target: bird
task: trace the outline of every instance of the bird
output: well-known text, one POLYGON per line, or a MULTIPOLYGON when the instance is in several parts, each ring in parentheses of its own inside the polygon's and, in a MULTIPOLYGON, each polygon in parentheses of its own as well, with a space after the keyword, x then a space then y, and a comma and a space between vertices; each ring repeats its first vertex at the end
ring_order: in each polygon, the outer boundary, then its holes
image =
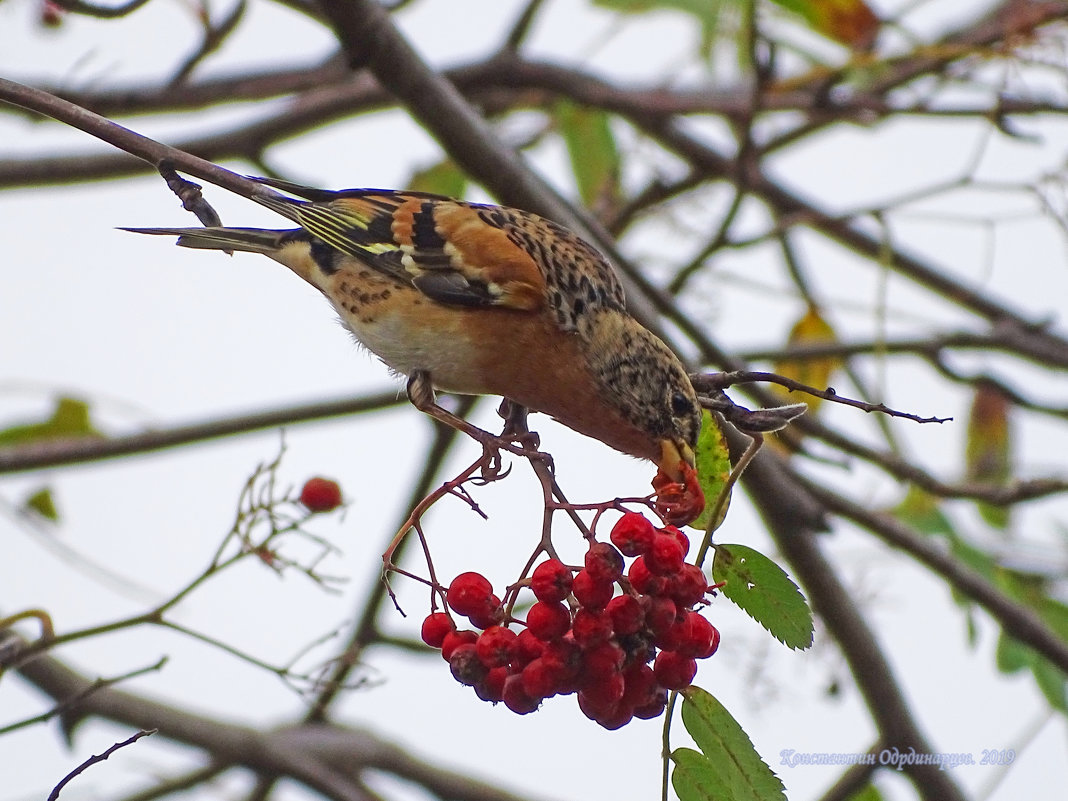
POLYGON ((627 311, 622 285, 613 267, 598 250, 565 227, 528 211, 420 192, 376 189, 323 190, 274 179, 256 178, 258 182, 285 192, 252 192, 251 199, 296 224, 296 228, 270 229, 212 226, 188 228, 123 228, 136 233, 175 236, 180 247, 262 254, 280 263, 324 294, 352 335, 395 373, 407 378, 408 396, 417 408, 468 432, 481 431, 436 405, 435 390, 471 395, 497 395, 532 411, 543 412, 566 426, 623 453, 656 463, 662 476, 679 483, 692 476, 702 415, 698 397, 683 365, 673 351, 627 311))

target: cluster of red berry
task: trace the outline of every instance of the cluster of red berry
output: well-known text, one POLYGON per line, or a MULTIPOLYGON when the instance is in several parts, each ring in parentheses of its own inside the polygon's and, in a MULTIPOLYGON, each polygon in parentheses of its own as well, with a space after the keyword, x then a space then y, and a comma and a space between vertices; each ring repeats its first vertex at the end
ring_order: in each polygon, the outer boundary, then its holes
POLYGON ((554 558, 537 565, 528 582, 536 601, 527 612, 525 625, 517 634, 508 624, 521 622, 507 616, 488 579, 476 572, 461 573, 449 586, 446 597, 449 608, 482 632, 457 629, 449 612, 432 612, 422 623, 422 638, 429 646, 440 649, 457 681, 473 687, 481 700, 503 703, 518 715, 532 712, 549 696, 575 693, 582 713, 609 730, 619 728, 634 718, 657 718, 665 708, 668 690, 682 689, 691 683, 698 667, 695 660, 711 656, 718 648, 720 634, 694 607, 702 603, 709 588, 702 569, 684 561, 689 547, 687 536, 673 526, 658 529, 642 515, 628 512, 612 528, 611 543, 592 542, 581 569, 574 570, 554 558), (624 557, 635 557, 627 569, 624 557))

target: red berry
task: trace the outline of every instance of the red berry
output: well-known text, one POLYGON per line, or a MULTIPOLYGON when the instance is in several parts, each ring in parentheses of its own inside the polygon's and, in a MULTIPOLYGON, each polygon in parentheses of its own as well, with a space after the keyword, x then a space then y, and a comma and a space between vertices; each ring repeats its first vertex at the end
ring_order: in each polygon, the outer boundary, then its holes
POLYGON ((521 673, 524 689, 530 697, 542 699, 550 697, 557 693, 565 678, 561 666, 543 658, 537 658, 525 666, 521 673))
POLYGON ((605 611, 611 620, 612 630, 616 635, 625 636, 640 631, 644 622, 644 612, 638 599, 631 595, 624 594, 613 598, 606 607, 605 611))
POLYGON ((659 689, 652 668, 646 664, 637 663, 630 666, 624 671, 625 689, 623 703, 633 708, 643 706, 655 700, 659 689))
POLYGON ((594 721, 607 730, 617 730, 631 721, 634 717, 632 708, 622 703, 615 705, 613 710, 605 714, 598 716, 594 721))
POLYGON ((474 686, 485 678, 489 670, 478 657, 476 645, 468 643, 458 646, 452 653, 449 660, 450 670, 454 678, 459 682, 467 686, 474 686))
POLYGON ((625 653, 621 647, 611 641, 601 643, 583 651, 582 674, 587 684, 598 681, 608 676, 619 673, 625 658, 625 653))
POLYGON ((676 651, 666 650, 658 654, 654 662, 653 670, 657 681, 662 687, 672 690, 682 690, 691 684, 697 669, 697 664, 695 658, 683 656, 676 651))
POLYGON ((456 629, 450 616, 444 612, 437 612, 429 615, 424 619, 421 628, 421 639, 429 646, 435 648, 441 648, 446 635, 456 629))
POLYGON ((442 655, 445 660, 450 660, 453 653, 456 649, 462 645, 469 644, 474 645, 478 637, 477 633, 469 630, 459 631, 454 630, 445 635, 442 645, 442 655))
POLYGON ((446 597, 448 605, 459 614, 466 616, 482 612, 489 606, 493 596, 492 587, 488 579, 476 572, 466 572, 457 576, 449 586, 446 597))
POLYGON ((574 577, 572 591, 581 605, 591 609, 603 609, 611 599, 614 593, 615 587, 611 581, 600 581, 594 578, 586 569, 577 572, 574 577))
POLYGON ((607 711, 617 704, 623 697, 625 692, 625 681, 623 675, 617 671, 600 677, 587 683, 579 692, 580 697, 584 696, 594 709, 607 711))
POLYGON ((301 490, 300 501, 309 511, 314 513, 329 512, 339 507, 342 503, 342 494, 339 484, 335 481, 320 477, 313 477, 306 482, 301 490))
POLYGON ((677 573, 683 568, 685 553, 682 542, 670 533, 658 533, 654 539, 651 547, 643 557, 646 565, 653 574, 664 576, 677 573))
POLYGON ((579 645, 572 638, 560 638, 546 645, 542 657, 546 662, 555 666, 566 681, 577 678, 584 668, 584 654, 579 645))
POLYGON ((680 543, 683 547, 684 557, 689 551, 690 545, 690 541, 687 535, 677 527, 670 525, 663 527, 662 532, 674 536, 680 543))
POLYGON ((475 693, 481 700, 495 703, 503 700, 503 689, 506 678, 510 675, 508 668, 501 667, 490 669, 483 679, 474 685, 475 693))
POLYGON ((673 649, 677 651, 682 655, 695 658, 704 653, 709 649, 716 630, 702 615, 692 611, 686 611, 672 629, 673 649))
POLYGON ((533 632, 528 627, 521 630, 517 635, 512 665, 517 668, 521 668, 534 659, 540 657, 545 647, 545 643, 535 637, 533 632))
POLYGON ((584 564, 585 569, 596 582, 603 583, 613 583, 623 575, 624 561, 622 555, 610 543, 595 542, 590 547, 585 555, 584 564))
POLYGON ((573 576, 571 570, 560 561, 556 559, 550 559, 537 566, 531 576, 531 589, 536 598, 540 601, 553 602, 563 601, 571 592, 573 576))
POLYGON ((675 622, 677 614, 676 604, 670 598, 659 596, 644 596, 641 601, 645 614, 645 625, 654 638, 661 637, 669 631, 675 622))
POLYGON ((706 649, 702 652, 694 655, 698 659, 703 659, 712 656, 718 649, 720 642, 720 634, 719 630, 712 626, 712 637, 706 649))
POLYGON ((612 618, 604 611, 593 611, 586 607, 581 607, 576 611, 572 624, 572 630, 575 641, 582 647, 589 647, 608 640, 613 635, 612 618))
POLYGON ((500 623, 504 618, 504 611, 500 599, 495 595, 491 593, 484 607, 467 615, 469 621, 476 627, 482 629, 488 629, 500 623))
POLYGON ((476 646, 479 659, 489 668, 504 667, 510 663, 515 653, 517 637, 516 633, 502 626, 492 626, 479 635, 476 646))
POLYGON ((563 604, 558 602, 552 603, 538 601, 528 610, 526 624, 531 633, 540 640, 548 642, 563 636, 569 629, 571 625, 571 617, 568 608, 563 604))
POLYGON ((642 515, 632 512, 626 512, 615 524, 610 535, 611 542, 626 556, 631 557, 643 554, 651 545, 655 535, 655 529, 652 523, 642 515))
POLYGON ((701 568, 693 564, 683 564, 681 571, 669 577, 665 590, 665 594, 674 599, 680 608, 690 608, 703 600, 707 587, 707 580, 701 568))
POLYGON ((660 716, 664 711, 666 707, 668 694, 666 689, 660 688, 656 692, 653 700, 647 704, 635 707, 633 711, 634 717, 642 719, 652 719, 660 716))
POLYGON ((505 679, 502 692, 502 699, 507 707, 514 713, 522 715, 534 712, 540 704, 541 699, 532 696, 525 691, 521 674, 512 674, 505 679))
POLYGON ((644 556, 639 556, 631 565, 628 572, 628 578, 633 588, 638 592, 644 595, 659 595, 664 591, 667 585, 667 580, 662 576, 654 575, 648 567, 644 556))

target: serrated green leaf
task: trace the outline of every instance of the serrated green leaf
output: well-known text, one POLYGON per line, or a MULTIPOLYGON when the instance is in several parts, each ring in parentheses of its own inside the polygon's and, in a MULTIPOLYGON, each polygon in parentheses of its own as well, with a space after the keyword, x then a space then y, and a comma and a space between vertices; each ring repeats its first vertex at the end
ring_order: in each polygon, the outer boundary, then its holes
POLYGON ((698 687, 691 687, 683 692, 682 716, 683 724, 701 752, 678 748, 670 755, 676 766, 672 773, 672 783, 682 801, 785 801, 784 788, 781 781, 759 755, 747 734, 721 703, 710 694, 698 687), (677 777, 681 767, 682 775, 677 777))
POLYGON ((718 780, 714 771, 709 765, 707 760, 700 752, 685 748, 679 748, 672 751, 671 758, 675 764, 671 774, 671 783, 680 801, 710 801, 726 798, 722 794, 722 783, 718 780))
MULTIPOLYGON (((700 516, 689 525, 696 530, 709 531, 709 522, 715 505, 725 485, 731 470, 730 453, 724 436, 715 418, 708 410, 703 410, 702 424, 695 454, 698 480, 705 499, 705 507, 700 516)), ((715 531, 722 523, 730 503, 729 493, 710 530, 715 531)))
POLYGON ((590 208, 598 208, 607 205, 614 208, 619 198, 620 158, 614 135, 611 129, 609 115, 603 111, 561 100, 555 108, 555 118, 569 153, 573 172, 583 203, 590 208))
POLYGON ((443 195, 456 198, 462 197, 467 188, 468 180, 466 174, 450 159, 446 159, 433 165, 415 172, 409 180, 408 185, 411 190, 443 195))
POLYGON ((748 546, 733 544, 715 545, 712 573, 714 583, 724 582, 722 590, 726 596, 779 640, 790 648, 801 649, 810 647, 813 640, 814 628, 812 612, 798 587, 774 561, 748 546))
POLYGON ((24 509, 32 512, 52 522, 59 522, 59 514, 50 488, 44 487, 31 494, 24 502, 23 505, 24 509))
POLYGON ((59 397, 50 417, 43 421, 20 424, 0 431, 0 447, 10 447, 38 441, 84 437, 99 437, 103 435, 92 425, 90 418, 90 407, 86 402, 74 398, 59 397))

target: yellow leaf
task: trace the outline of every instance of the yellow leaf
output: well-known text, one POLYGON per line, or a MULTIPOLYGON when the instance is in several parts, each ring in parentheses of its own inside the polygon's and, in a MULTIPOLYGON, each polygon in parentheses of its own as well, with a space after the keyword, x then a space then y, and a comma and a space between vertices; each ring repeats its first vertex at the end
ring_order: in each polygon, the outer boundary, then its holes
MULTIPOLYGON (((829 386, 833 372, 841 366, 842 360, 837 357, 814 357, 805 359, 799 358, 778 361, 774 366, 774 371, 782 376, 818 389, 824 389, 829 386)), ((818 308, 811 304, 806 312, 791 329, 787 342, 788 347, 798 347, 823 343, 836 343, 838 339, 832 327, 820 314, 818 308)), ((772 390, 785 400, 792 402, 796 400, 796 396, 784 387, 773 385, 772 390)), ((820 397, 805 398, 812 413, 816 412, 821 402, 820 397)))

